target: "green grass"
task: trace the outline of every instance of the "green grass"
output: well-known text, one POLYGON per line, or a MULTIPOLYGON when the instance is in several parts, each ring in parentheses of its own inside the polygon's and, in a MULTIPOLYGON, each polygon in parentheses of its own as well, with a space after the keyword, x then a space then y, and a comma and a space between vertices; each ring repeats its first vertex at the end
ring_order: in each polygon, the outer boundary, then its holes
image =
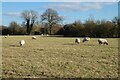
POLYGON ((70 38, 44 37, 37 36, 37 40, 31 40, 33 39, 29 36, 20 36, 12 37, 14 36, 10 36, 7 38, 2 37, 2 52, 3 50, 2 59, 2 74, 3 78, 7 78, 11 77, 16 78, 57 78, 55 77, 62 78, 76 78, 80 77, 85 78, 106 78, 111 77, 109 78, 114 78, 118 77, 117 71, 118 67, 118 39, 116 38, 111 38, 107 39, 109 43, 109 45, 108 46, 104 45, 99 45, 97 41, 99 39, 95 38, 91 38, 91 39, 89 42, 77 44, 74 43, 74 38, 70 38), (19 41, 22 40, 23 38, 26 42, 26 43, 23 47, 19 47, 19 41))

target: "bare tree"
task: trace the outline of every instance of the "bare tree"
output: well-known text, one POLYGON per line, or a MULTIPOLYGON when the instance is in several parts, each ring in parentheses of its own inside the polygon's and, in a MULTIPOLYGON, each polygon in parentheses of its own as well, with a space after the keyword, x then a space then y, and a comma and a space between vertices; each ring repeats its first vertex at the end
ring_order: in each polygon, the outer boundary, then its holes
POLYGON ((19 28, 20 26, 14 21, 12 21, 9 25, 9 27, 8 28, 11 34, 17 34, 19 32, 19 28))
POLYGON ((115 26, 117 30, 118 36, 120 39, 120 17, 118 16, 119 17, 114 17, 114 19, 112 21, 115 26))
POLYGON ((49 28, 50 32, 50 36, 51 35, 52 29, 53 26, 61 21, 62 21, 62 17, 58 16, 57 10, 56 12, 55 10, 48 8, 50 9, 48 9, 41 15, 41 19, 43 23, 47 23, 48 24, 50 29, 49 28))
POLYGON ((30 34, 32 30, 34 24, 37 18, 37 12, 32 10, 28 11, 27 9, 25 12, 24 10, 21 14, 22 18, 25 20, 25 24, 27 28, 26 30, 27 34, 30 34))

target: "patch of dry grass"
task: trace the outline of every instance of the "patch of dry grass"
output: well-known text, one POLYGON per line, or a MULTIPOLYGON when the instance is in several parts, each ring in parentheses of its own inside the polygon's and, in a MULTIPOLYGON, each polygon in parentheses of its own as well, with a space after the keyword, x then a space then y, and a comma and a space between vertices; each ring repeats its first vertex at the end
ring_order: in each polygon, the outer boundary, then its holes
POLYGON ((31 37, 24 36, 18 37, 20 36, 12 37, 10 36, 7 38, 2 37, 3 41, 2 48, 3 52, 2 61, 2 66, 3 78, 7 78, 12 77, 17 78, 21 78, 25 77, 30 78, 30 77, 35 78, 56 78, 54 77, 63 78, 75 78, 79 77, 86 78, 105 78, 109 77, 113 78, 118 77, 117 71, 118 67, 118 41, 116 38, 112 39, 112 38, 107 39, 109 43, 109 45, 107 46, 103 45, 99 45, 97 42, 97 38, 92 38, 91 41, 85 43, 75 44, 74 42, 74 38, 67 38, 47 37, 43 37, 37 36, 37 40, 32 40, 31 37), (26 43, 23 47, 19 47, 19 46, 18 42, 22 39, 23 39, 27 42, 26 43))

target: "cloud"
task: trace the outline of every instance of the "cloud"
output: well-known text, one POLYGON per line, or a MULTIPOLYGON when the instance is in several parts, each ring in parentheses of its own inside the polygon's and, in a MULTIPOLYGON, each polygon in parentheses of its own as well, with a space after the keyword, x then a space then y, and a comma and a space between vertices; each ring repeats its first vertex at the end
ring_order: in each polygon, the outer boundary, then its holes
POLYGON ((16 17, 20 17, 20 12, 9 12, 7 13, 3 13, 3 15, 7 16, 16 17))
POLYGON ((43 8, 48 9, 46 8, 51 8, 56 10, 69 11, 82 11, 93 10, 97 10, 102 8, 106 5, 111 5, 115 3, 112 3, 108 2, 110 3, 106 2, 107 3, 99 2, 64 2, 66 3, 62 3, 50 4, 46 6, 43 6, 43 8))

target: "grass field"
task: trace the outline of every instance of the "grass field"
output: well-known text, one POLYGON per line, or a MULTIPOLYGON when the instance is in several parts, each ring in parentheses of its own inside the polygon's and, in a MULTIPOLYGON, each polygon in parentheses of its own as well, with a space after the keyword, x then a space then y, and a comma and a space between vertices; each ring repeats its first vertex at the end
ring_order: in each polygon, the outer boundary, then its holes
POLYGON ((9 36, 6 38, 2 37, 2 63, 2 74, 3 78, 7 78, 11 77, 18 78, 57 78, 55 77, 62 78, 80 78, 78 77, 85 78, 114 78, 118 77, 117 71, 118 67, 118 39, 116 38, 111 38, 107 39, 109 43, 109 45, 99 45, 97 41, 97 38, 91 38, 91 40, 89 42, 77 44, 74 43, 74 38, 53 37, 43 37, 37 36, 37 40, 31 40, 33 39, 29 36, 9 36), (23 38, 26 42, 26 43, 23 47, 19 47, 19 41, 22 40, 23 38))

